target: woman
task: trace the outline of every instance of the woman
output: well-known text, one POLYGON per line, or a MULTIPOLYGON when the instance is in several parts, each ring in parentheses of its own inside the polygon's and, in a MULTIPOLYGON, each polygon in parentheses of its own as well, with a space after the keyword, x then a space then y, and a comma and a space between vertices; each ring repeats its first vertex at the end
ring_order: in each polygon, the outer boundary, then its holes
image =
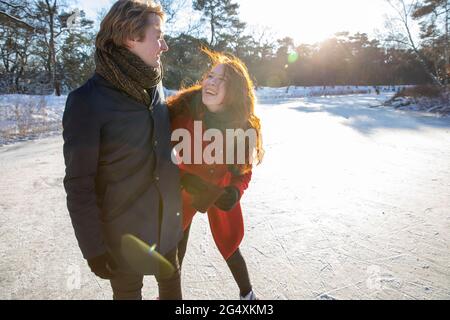
MULTIPOLYGON (((226 129, 244 129, 240 131, 253 130, 255 140, 253 144, 247 141, 244 145, 246 150, 244 161, 239 161, 235 156, 231 158, 231 163, 225 161, 226 152, 236 151, 236 138, 234 144, 224 138, 224 147, 220 152, 223 161, 212 164, 206 164, 204 158, 200 164, 188 164, 194 161, 180 163, 183 205, 183 220, 184 236, 179 245, 178 257, 181 266, 185 253, 192 220, 197 211, 207 212, 210 226, 215 243, 230 269, 239 287, 241 300, 256 300, 250 281, 245 261, 239 249, 244 233, 243 219, 240 200, 251 179, 253 158, 259 165, 263 156, 260 120, 254 113, 255 99, 252 81, 244 64, 238 59, 232 56, 203 50, 211 59, 212 67, 200 84, 183 90, 168 99, 167 103, 170 111, 172 130, 185 129, 196 139, 200 139, 204 149, 209 144, 202 140, 203 135, 195 136, 194 121, 202 121, 202 132, 208 129, 217 129, 225 135, 226 129)), ((191 141, 193 146, 195 141, 191 141)))

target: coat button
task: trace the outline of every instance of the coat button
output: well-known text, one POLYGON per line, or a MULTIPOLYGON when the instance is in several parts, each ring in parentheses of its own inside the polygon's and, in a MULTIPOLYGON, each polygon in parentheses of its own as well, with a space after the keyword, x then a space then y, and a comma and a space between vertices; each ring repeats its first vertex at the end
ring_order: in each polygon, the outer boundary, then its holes
POLYGON ((158 142, 156 139, 154 142, 154 146, 157 146, 158 142))
POLYGON ((148 108, 151 112, 153 112, 153 108, 155 107, 151 106, 148 108))
POLYGON ((156 181, 159 181, 159 177, 157 175, 155 178, 156 181))

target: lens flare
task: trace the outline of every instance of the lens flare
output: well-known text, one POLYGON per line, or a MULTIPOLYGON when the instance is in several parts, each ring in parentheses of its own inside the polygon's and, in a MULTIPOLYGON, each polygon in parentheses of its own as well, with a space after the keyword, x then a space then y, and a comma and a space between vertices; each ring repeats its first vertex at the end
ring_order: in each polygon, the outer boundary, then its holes
POLYGON ((299 58, 299 54, 296 52, 291 52, 290 54, 289 52, 288 59, 288 63, 291 64, 295 63, 298 59, 299 58))
POLYGON ((170 278, 175 271, 174 266, 163 256, 156 250, 156 245, 149 246, 148 244, 131 234, 126 234, 122 236, 120 253, 132 270, 138 274, 149 275, 157 275, 162 278, 170 278))

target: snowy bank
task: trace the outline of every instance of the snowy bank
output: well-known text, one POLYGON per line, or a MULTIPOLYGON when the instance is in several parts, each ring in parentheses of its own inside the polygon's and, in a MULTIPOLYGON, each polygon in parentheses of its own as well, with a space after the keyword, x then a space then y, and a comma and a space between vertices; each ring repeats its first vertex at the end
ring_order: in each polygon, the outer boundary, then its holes
MULTIPOLYGON (((6 95, 0 95, 0 146, 18 141, 29 140, 62 132, 61 131, 61 122, 67 96, 57 96, 51 95, 47 96, 31 95, 8 94, 6 95)), ((360 94, 365 95, 372 95, 388 99, 405 88, 413 87, 411 86, 320 86, 306 87, 290 86, 278 88, 261 87, 256 89, 256 95, 259 102, 264 103, 285 99, 291 99, 312 97, 350 95, 360 94)), ((176 94, 176 90, 163 89, 166 97, 176 94)), ((415 110, 413 106, 409 103, 410 110, 415 110)), ((384 105, 381 102, 378 106, 384 105)))
POLYGON ((314 86, 310 87, 296 86, 289 86, 287 87, 273 88, 265 87, 261 87, 256 90, 256 95, 260 101, 277 99, 296 98, 320 96, 340 95, 361 94, 375 94, 383 92, 399 92, 404 88, 411 87, 409 86, 314 86))
POLYGON ((6 95, 0 95, 0 145, 6 144, 17 141, 22 141, 49 135, 60 131, 62 116, 67 96, 49 96, 29 95, 10 94, 6 95))
POLYGON ((442 116, 446 116, 450 115, 450 93, 445 93, 441 95, 436 97, 424 97, 402 96, 395 96, 384 103, 385 106, 392 107, 399 110, 432 113, 442 116))

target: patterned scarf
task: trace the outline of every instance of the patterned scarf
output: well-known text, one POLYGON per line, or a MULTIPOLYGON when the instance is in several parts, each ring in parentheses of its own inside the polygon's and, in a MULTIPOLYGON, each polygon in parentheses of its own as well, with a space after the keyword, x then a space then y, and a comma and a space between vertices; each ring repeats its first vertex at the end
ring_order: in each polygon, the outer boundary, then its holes
POLYGON ((96 72, 103 77, 118 89, 124 92, 137 101, 146 105, 151 104, 151 99, 147 91, 149 89, 155 88, 162 79, 162 68, 156 68, 146 65, 141 59, 126 48, 118 47, 114 47, 110 53, 97 49, 95 54, 96 72))

